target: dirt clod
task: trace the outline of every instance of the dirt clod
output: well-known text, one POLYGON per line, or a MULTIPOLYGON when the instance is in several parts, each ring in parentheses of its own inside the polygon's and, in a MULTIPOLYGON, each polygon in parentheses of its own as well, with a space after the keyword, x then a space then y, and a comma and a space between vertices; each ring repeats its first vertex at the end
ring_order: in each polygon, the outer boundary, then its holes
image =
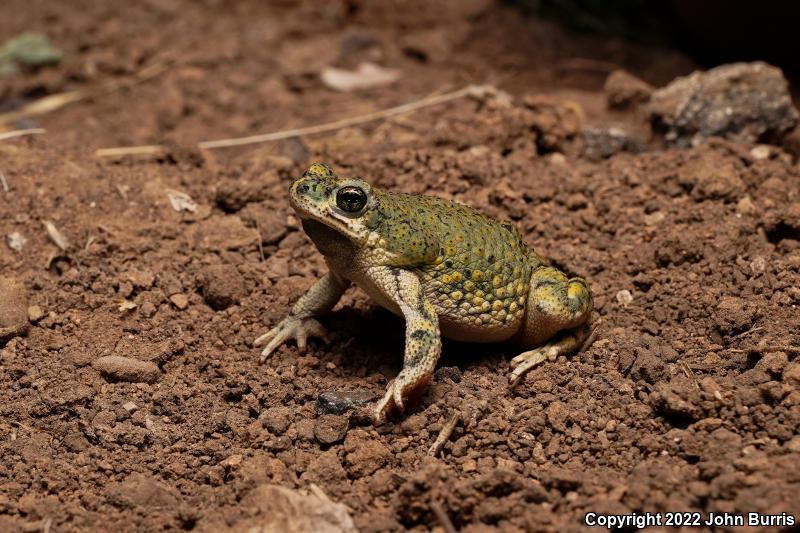
POLYGON ((12 278, 0 277, 0 345, 3 345, 12 338, 24 335, 29 331, 29 325, 27 316, 28 298, 27 292, 24 285, 12 278))
POLYGON ((161 372, 156 364, 150 361, 143 361, 122 356, 104 356, 93 361, 92 366, 99 371, 108 381, 117 381, 137 383, 155 383, 161 376, 161 372))
POLYGON ((645 103, 649 100, 654 89, 651 85, 636 77, 630 73, 624 70, 615 70, 606 78, 604 89, 608 107, 614 109, 629 109, 645 103))
POLYGON ((236 267, 230 265, 214 265, 206 268, 202 274, 202 287, 204 299, 209 306, 216 310, 223 310, 230 306, 238 303, 245 295, 246 288, 244 279, 236 267))
POLYGON ((314 429, 314 434, 317 440, 323 445, 331 445, 340 442, 344 439, 348 429, 349 422, 347 416, 335 415, 322 415, 315 420, 314 429))

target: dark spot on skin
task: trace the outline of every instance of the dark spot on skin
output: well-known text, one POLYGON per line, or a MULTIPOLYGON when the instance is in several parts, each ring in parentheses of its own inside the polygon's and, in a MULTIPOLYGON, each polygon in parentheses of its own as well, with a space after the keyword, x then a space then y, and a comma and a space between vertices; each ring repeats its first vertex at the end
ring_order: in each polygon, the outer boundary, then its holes
POLYGON ((468 269, 466 270, 465 271, 465 276, 468 280, 469 279, 472 277, 472 271, 468 269))
POLYGON ((417 340, 430 339, 432 336, 430 332, 426 330, 418 329, 411 332, 410 337, 413 339, 417 340))
POLYGON ((309 188, 308 185, 304 184, 298 187, 298 192, 302 194, 306 193, 307 192, 309 188))
POLYGON ((495 257, 494 255, 490 255, 488 258, 488 262, 493 263, 495 261, 495 257))
POLYGON ((533 288, 538 289, 544 287, 553 287, 563 283, 562 281, 558 280, 543 278, 545 279, 539 278, 540 279, 535 279, 533 288))
POLYGON ((448 268, 452 268, 453 264, 452 261, 448 260, 446 261, 445 262, 445 266, 448 268))
POLYGON ((413 368, 419 365, 424 358, 428 351, 425 346, 419 349, 414 351, 414 353, 409 356, 405 362, 404 366, 407 366, 413 368))

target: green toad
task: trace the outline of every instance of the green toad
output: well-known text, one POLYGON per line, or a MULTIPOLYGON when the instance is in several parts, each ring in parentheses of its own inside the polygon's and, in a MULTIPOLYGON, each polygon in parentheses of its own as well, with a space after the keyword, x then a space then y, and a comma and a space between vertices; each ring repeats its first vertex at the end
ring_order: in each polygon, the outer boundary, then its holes
POLYGON ((406 319, 404 366, 375 408, 374 423, 382 423, 394 408, 402 412, 408 398, 430 382, 441 350, 441 335, 457 340, 475 342, 511 341, 528 350, 511 360, 513 385, 529 370, 543 361, 577 351, 588 336, 593 297, 584 280, 570 277, 550 266, 526 245, 511 223, 498 221, 465 206, 433 197, 385 192, 357 178, 340 178, 325 164, 313 164, 290 188, 290 201, 309 237, 324 257, 330 270, 297 301, 286 318, 255 341, 256 345, 267 343, 262 353, 262 362, 287 339, 295 339, 301 352, 305 350, 308 336, 325 338, 327 332, 315 318, 332 309, 347 288, 354 283, 385 308, 406 319))

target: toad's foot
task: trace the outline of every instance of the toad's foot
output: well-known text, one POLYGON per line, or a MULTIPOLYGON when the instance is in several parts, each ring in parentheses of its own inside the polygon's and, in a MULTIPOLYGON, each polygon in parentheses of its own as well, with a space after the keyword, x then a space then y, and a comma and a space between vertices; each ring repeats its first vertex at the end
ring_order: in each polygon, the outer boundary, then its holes
POLYGON ((404 369, 387 387, 384 397, 377 403, 373 417, 373 424, 379 425, 385 422, 393 410, 403 413, 407 398, 415 395, 429 383, 433 377, 432 373, 422 372, 408 372, 404 369))
POLYGON ((565 331, 554 340, 536 349, 524 352, 512 359, 510 363, 512 368, 509 387, 513 388, 518 384, 527 372, 547 360, 552 361, 556 360, 559 355, 570 355, 580 350, 592 330, 587 324, 582 327, 565 331))
POLYGON ((268 342, 261 354, 260 363, 264 363, 269 356, 282 344, 291 339, 296 340, 299 353, 305 353, 307 345, 307 341, 309 337, 314 337, 321 338, 324 342, 329 342, 328 332, 316 319, 310 318, 301 318, 288 316, 267 333, 257 338, 254 342, 255 347, 268 342))

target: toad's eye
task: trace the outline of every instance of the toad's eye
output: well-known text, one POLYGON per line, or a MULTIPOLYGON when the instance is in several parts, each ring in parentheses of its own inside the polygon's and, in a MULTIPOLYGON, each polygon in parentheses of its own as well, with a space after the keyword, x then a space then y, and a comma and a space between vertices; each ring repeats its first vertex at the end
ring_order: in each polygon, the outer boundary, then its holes
POLYGON ((348 186, 338 190, 336 197, 336 203, 339 208, 348 213, 357 213, 364 207, 367 201, 367 194, 361 189, 354 186, 348 186))

